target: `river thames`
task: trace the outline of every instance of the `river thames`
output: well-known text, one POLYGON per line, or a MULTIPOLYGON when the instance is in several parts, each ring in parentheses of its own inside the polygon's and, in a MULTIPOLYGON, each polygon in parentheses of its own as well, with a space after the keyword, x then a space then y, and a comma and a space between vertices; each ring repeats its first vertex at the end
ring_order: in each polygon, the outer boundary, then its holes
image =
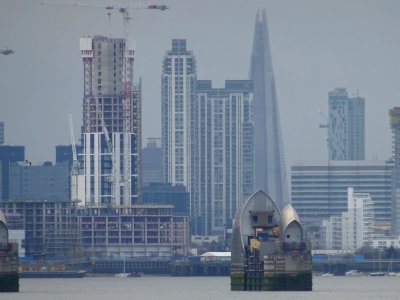
POLYGON ((89 277, 78 279, 20 279, 20 293, 0 293, 1 300, 76 300, 99 300, 103 299, 122 300, 128 299, 153 300, 177 300, 216 299, 220 300, 235 299, 272 299, 277 300, 281 299, 342 300, 348 299, 357 300, 377 299, 394 300, 400 299, 400 277, 326 277, 313 277, 313 291, 309 292, 230 292, 230 277, 169 277, 145 276, 140 278, 89 277))

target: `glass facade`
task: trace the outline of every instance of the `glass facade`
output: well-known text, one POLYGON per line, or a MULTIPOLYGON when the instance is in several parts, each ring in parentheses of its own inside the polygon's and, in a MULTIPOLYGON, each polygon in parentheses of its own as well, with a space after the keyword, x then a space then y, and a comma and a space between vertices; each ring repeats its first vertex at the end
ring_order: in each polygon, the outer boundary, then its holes
POLYGON ((253 48, 250 67, 250 78, 254 84, 254 138, 255 164, 255 189, 261 189, 265 192, 277 203, 278 207, 282 208, 285 204, 290 202, 287 181, 284 153, 280 124, 279 108, 275 86, 275 81, 272 64, 266 13, 264 9, 262 12, 257 14, 255 25, 253 44, 253 48))
POLYGON ((391 217, 391 195, 392 181, 391 177, 393 166, 391 163, 376 161, 328 161, 312 164, 294 164, 291 169, 292 203, 303 222, 319 224, 323 220, 327 220, 330 216, 338 215, 347 210, 347 189, 352 186, 355 192, 360 193, 369 193, 374 203, 374 211, 375 219, 379 221, 390 221, 391 217))

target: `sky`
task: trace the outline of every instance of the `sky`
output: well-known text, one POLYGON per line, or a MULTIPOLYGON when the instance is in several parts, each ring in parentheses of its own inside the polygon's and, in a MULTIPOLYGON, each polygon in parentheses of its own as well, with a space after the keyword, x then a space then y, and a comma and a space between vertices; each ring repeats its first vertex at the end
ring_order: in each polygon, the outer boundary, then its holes
MULTIPOLYGON (((400 0, 343 0, 165 0, 158 3, 170 6, 165 12, 136 9, 132 11, 133 19, 129 22, 130 35, 136 39, 135 78, 142 77, 143 89, 142 97, 143 143, 149 137, 161 137, 161 62, 173 38, 187 38, 187 48, 196 55, 198 79, 212 79, 214 87, 223 87, 225 79, 248 79, 256 9, 266 9, 268 21, 273 66, 275 75, 286 163, 289 168, 293 163, 327 159, 326 130, 317 126, 325 121, 319 110, 328 116, 328 92, 337 87, 346 87, 351 95, 356 94, 366 99, 366 159, 388 159, 391 155, 391 134, 388 116, 388 109, 400 105, 400 17, 400 0)), ((68 112, 72 112, 75 136, 79 137, 82 120, 83 68, 79 47, 79 37, 99 34, 116 37, 123 36, 122 15, 115 10, 109 19, 104 9, 54 5, 41 5, 39 0, 0 0, 0 48, 12 48, 16 53, 6 56, 0 54, 0 120, 5 122, 5 142, 10 145, 25 145, 26 158, 34 163, 55 160, 55 145, 70 144, 68 120, 68 112)), ((78 1, 56 0, 52 3, 72 3, 78 1)), ((91 0, 92 4, 110 2, 91 0)))

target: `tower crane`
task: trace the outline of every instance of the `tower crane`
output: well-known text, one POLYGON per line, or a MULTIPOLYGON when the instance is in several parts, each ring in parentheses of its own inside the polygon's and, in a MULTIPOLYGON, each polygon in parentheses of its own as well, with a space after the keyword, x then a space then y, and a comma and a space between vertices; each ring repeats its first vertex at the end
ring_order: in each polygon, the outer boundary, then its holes
MULTIPOLYGON (((320 114, 324 121, 323 123, 319 123, 319 128, 322 128, 327 130, 328 131, 329 127, 329 120, 322 111, 321 109, 318 109, 318 113, 320 114)), ((327 133, 326 132, 327 136, 326 142, 328 147, 329 147, 329 139, 328 132, 327 133)))
POLYGON ((71 197, 72 201, 78 201, 78 184, 79 166, 79 162, 77 158, 77 153, 73 128, 72 114, 68 113, 70 136, 71 144, 73 159, 71 171, 71 197))
POLYGON ((324 121, 324 123, 319 123, 319 128, 328 128, 329 126, 329 121, 328 119, 322 111, 321 109, 318 109, 319 114, 320 114, 324 121))

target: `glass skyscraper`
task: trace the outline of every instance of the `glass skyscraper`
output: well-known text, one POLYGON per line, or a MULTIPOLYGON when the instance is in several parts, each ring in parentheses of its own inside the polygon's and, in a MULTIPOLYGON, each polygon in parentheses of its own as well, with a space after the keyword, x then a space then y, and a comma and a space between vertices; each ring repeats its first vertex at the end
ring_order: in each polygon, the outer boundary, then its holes
POLYGON ((250 78, 254 84, 254 126, 255 130, 254 134, 255 168, 255 189, 261 189, 269 195, 281 209, 290 200, 289 197, 283 146, 280 125, 279 109, 278 104, 275 86, 275 82, 272 65, 266 14, 265 10, 257 13, 255 27, 250 69, 250 78))

